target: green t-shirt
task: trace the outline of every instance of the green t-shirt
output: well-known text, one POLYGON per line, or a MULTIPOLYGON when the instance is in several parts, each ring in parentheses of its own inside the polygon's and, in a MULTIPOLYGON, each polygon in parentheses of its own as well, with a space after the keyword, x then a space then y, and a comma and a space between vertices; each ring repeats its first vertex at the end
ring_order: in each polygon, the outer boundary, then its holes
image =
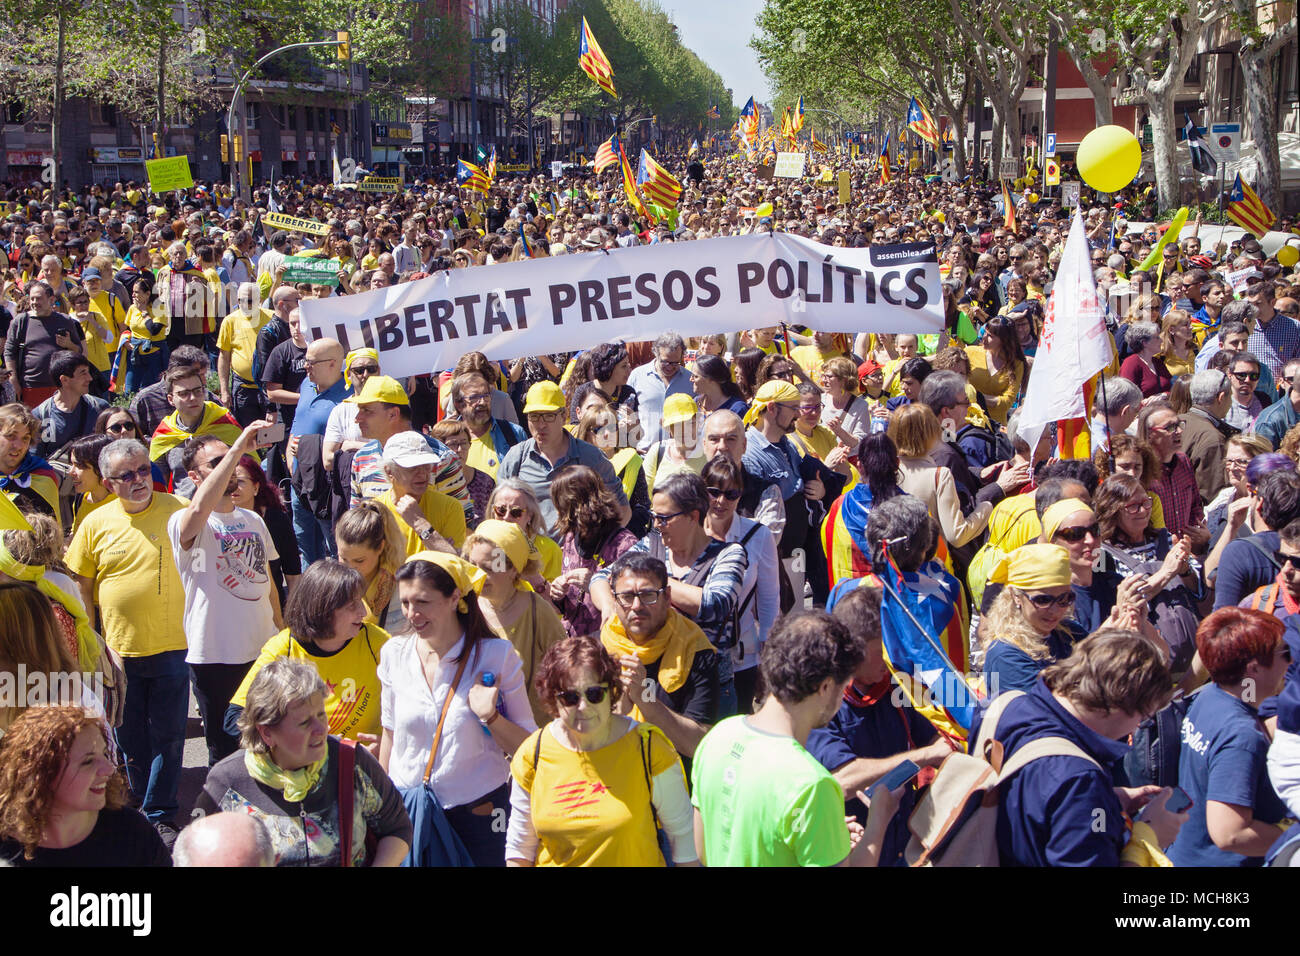
POLYGON ((851 851, 842 789, 831 774, 793 738, 765 733, 751 728, 742 715, 720 721, 703 739, 696 751, 692 766, 692 799, 703 820, 705 859, 708 866, 831 866, 843 861, 851 851))

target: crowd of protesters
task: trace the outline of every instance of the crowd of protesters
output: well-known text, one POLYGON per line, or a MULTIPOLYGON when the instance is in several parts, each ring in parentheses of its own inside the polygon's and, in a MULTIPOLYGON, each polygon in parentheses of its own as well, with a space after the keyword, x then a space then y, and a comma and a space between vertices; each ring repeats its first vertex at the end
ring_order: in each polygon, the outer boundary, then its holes
POLYGON ((1115 356, 1092 405, 1092 458, 1063 458, 1052 429, 1026 439, 1018 427, 1072 213, 1027 193, 1008 211, 998 185, 901 175, 885 184, 875 164, 853 162, 849 202, 829 180, 773 180, 742 160, 674 157, 687 189, 670 222, 641 222, 612 174, 501 178, 485 197, 437 180, 381 195, 335 185, 284 181, 244 202, 218 184, 156 198, 135 182, 57 193, 21 185, 4 191, 0 487, 17 509, 0 530, 0 667, 86 678, 41 702, 0 701, 0 856, 16 865, 898 865, 911 862, 908 821, 948 758, 968 747, 901 697, 882 643, 881 578, 890 562, 962 637, 954 661, 983 702, 968 746, 996 738, 1007 761, 1032 741, 1063 738, 1072 750, 1023 760, 1000 791, 996 853, 1003 865, 1255 865, 1293 837, 1284 824, 1300 810, 1300 684, 1289 665, 1300 636, 1300 279, 1250 235, 1223 244, 1203 222, 1164 243, 1160 225, 1131 228, 1120 205, 1085 202, 1083 226, 1115 356), (372 350, 304 336, 301 301, 358 294, 452 270, 780 230, 831 246, 932 245, 941 267, 945 328, 932 336, 764 325, 724 336, 705 328, 499 361, 468 351, 449 368, 395 379, 372 350), (202 721, 210 768, 196 807, 179 805, 191 693, 202 721), (1174 715, 1183 740, 1152 770, 1152 724, 1174 715), (329 260, 326 285, 291 281, 291 256, 329 260), (277 230, 263 220, 273 210, 321 224, 320 234, 277 230), (866 792, 907 760, 914 777, 866 792), (1116 825, 1089 825, 1098 806, 1116 825))

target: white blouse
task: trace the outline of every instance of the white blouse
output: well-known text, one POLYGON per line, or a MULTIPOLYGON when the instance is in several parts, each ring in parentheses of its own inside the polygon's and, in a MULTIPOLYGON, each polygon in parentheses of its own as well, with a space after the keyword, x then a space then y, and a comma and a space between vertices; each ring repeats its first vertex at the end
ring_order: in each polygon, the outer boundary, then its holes
MULTIPOLYGON (((500 714, 531 733, 536 728, 526 691, 522 661, 510 641, 498 638, 481 640, 457 687, 445 721, 430 782, 443 808, 474 804, 510 779, 509 759, 468 705, 468 693, 484 672, 494 672, 501 697, 498 707, 500 714)), ((418 636, 389 639, 381 649, 378 676, 381 682, 381 724, 394 737, 387 774, 398 788, 416 787, 422 781, 438 719, 456 671, 464 644, 464 635, 440 662, 436 690, 430 691, 417 650, 418 636)))

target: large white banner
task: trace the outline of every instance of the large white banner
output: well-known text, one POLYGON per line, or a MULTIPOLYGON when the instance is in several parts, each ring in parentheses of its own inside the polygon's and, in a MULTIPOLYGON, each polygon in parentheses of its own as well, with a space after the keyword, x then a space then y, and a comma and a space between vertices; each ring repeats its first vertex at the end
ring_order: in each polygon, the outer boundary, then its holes
POLYGON ((302 323, 306 338, 334 337, 347 348, 377 347, 384 373, 400 377, 451 368, 465 351, 480 350, 493 360, 589 348, 602 342, 649 340, 666 331, 698 335, 790 323, 822 331, 938 333, 943 325, 943 308, 938 265, 931 245, 908 244, 857 249, 830 247, 784 233, 652 245, 452 270, 421 280, 361 294, 301 301, 302 323))

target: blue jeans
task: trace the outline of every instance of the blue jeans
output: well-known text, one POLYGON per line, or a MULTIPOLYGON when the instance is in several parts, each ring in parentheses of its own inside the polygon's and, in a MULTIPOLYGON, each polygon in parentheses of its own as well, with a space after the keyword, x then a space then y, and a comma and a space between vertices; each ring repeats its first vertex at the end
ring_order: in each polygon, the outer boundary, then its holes
POLYGON ((125 760, 129 785, 133 793, 142 800, 142 811, 151 822, 171 822, 178 809, 178 795, 189 706, 189 673, 184 649, 147 656, 122 658, 128 686, 122 724, 116 731, 118 744, 125 760))
POLYGON ((123 394, 132 394, 141 389, 159 381, 166 366, 168 351, 164 345, 145 355, 133 352, 123 358, 123 363, 127 366, 123 394))
POLYGON ((335 547, 329 523, 316 517, 309 503, 300 497, 296 490, 293 490, 291 500, 292 519, 296 541, 300 551, 302 566, 304 570, 312 563, 326 557, 334 557, 335 547))

